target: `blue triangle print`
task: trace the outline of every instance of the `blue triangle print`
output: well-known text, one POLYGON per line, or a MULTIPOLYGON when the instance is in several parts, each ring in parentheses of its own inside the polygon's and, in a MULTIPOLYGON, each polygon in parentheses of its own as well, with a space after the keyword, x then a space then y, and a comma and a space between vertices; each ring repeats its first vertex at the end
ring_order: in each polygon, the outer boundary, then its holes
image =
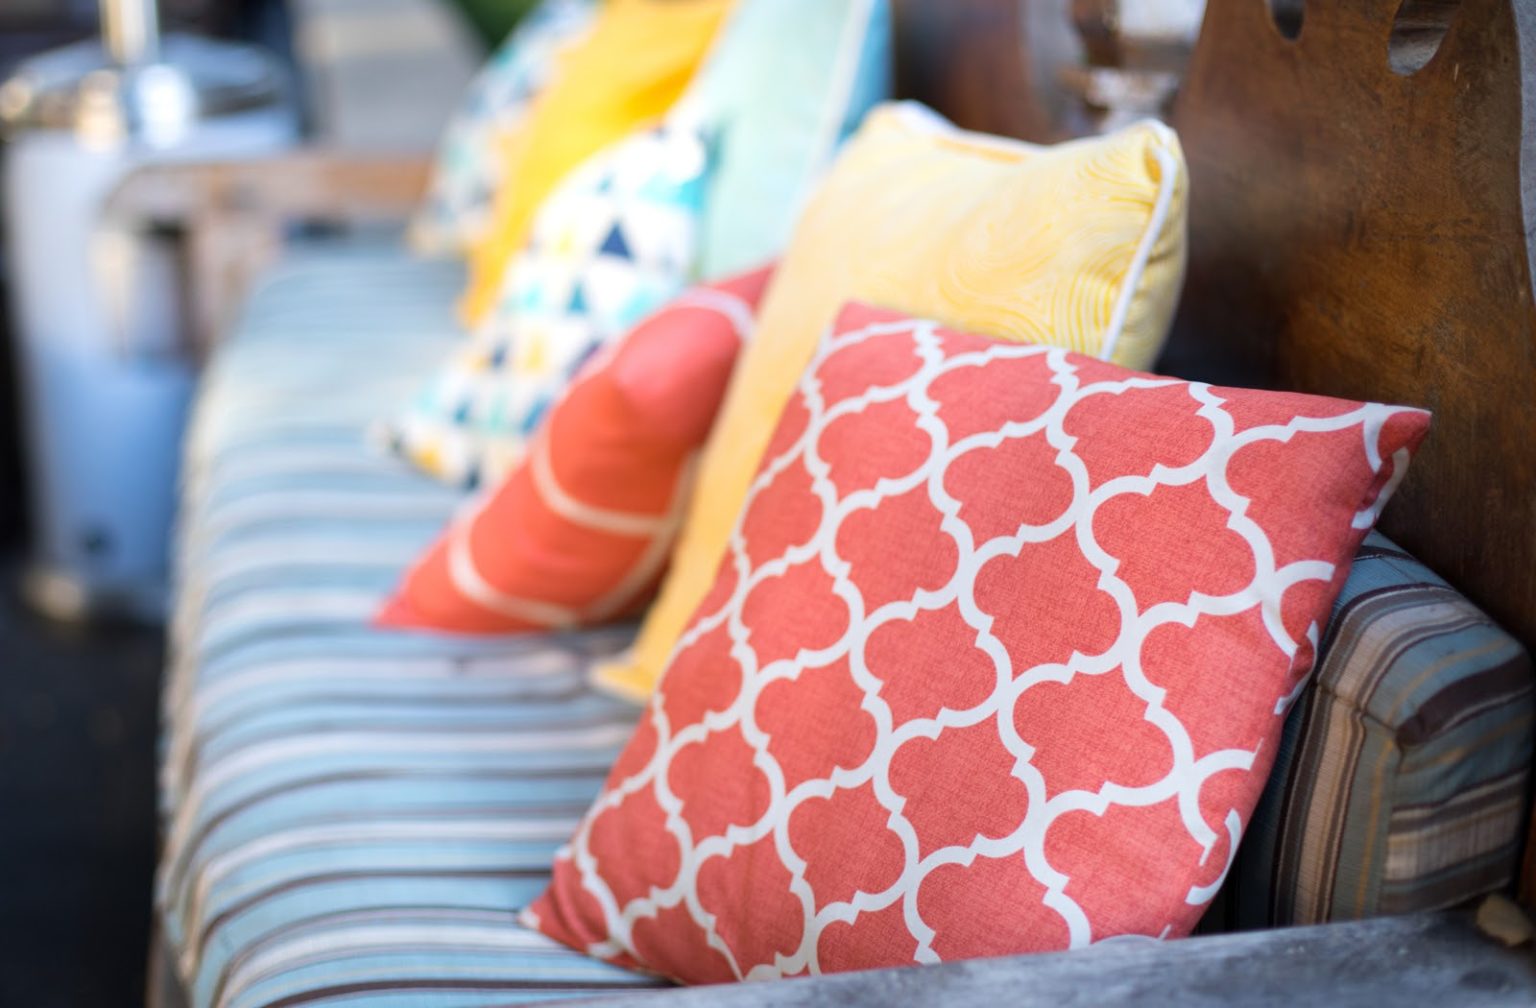
POLYGON ((504 396, 497 396, 484 420, 484 426, 486 430, 497 432, 506 430, 508 426, 507 419, 507 404, 504 396))
POLYGON ((529 408, 520 425, 522 435, 531 437, 537 430, 551 406, 551 399, 546 395, 541 395, 529 408))
POLYGON ((571 363, 566 370, 567 375, 573 377, 583 370, 586 364, 602 347, 601 343, 594 341, 582 349, 578 356, 571 363))
POLYGON ((624 236, 621 225, 616 224, 600 249, 600 254, 613 256, 627 260, 631 260, 633 256, 629 246, 624 236))
POLYGON ((576 315, 584 315, 588 313, 588 303, 585 294, 585 290, 583 286, 578 284, 575 288, 571 299, 568 308, 569 313, 576 315))

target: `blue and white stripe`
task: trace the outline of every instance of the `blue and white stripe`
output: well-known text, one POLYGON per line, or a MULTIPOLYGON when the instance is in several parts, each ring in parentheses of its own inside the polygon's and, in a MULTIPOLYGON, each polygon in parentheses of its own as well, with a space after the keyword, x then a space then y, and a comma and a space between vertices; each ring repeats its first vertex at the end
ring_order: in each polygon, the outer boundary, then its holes
POLYGON ((630 628, 513 640, 471 640, 378 630, 369 621, 406 566, 462 502, 458 494, 364 445, 369 424, 407 396, 459 335, 449 310, 461 279, 459 268, 378 251, 329 249, 280 268, 255 297, 245 322, 212 366, 188 442, 162 776, 166 839, 157 890, 162 927, 193 1005, 241 1008, 308 1005, 425 1006, 497 1005, 653 985, 653 980, 590 960, 517 925, 516 912, 543 889, 555 847, 566 841, 632 729, 636 711, 588 690, 586 664, 627 644, 630 628))

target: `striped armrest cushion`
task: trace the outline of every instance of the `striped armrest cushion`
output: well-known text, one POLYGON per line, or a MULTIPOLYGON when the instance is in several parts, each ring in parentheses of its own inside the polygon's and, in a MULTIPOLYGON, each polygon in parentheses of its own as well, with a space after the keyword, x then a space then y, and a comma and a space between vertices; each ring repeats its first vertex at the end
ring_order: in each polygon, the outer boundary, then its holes
POLYGON ((1523 647, 1453 589, 1385 537, 1374 534, 1363 544, 1326 634, 1316 678, 1289 717, 1273 777, 1255 814, 1234 872, 1227 911, 1236 927, 1299 925, 1440 908, 1507 885, 1516 872, 1527 802, 1536 698, 1531 662, 1523 647))

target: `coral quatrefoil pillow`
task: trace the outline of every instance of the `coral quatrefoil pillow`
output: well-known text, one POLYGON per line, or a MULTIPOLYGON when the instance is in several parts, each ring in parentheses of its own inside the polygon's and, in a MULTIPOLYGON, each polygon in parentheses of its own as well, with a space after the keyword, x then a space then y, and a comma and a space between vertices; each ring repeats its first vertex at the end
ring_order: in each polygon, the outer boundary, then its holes
POLYGON ((683 637, 638 729, 525 921, 588 953, 690 982, 733 981, 1079 947, 1114 936, 1181 937, 1189 932, 1220 885, 1275 755, 1285 712, 1311 667, 1320 632, 1355 551, 1429 426, 1424 411, 1290 394, 1218 388, 1142 374, 1060 349, 1005 343, 854 305, 821 344, 774 434, 714 585, 683 637))

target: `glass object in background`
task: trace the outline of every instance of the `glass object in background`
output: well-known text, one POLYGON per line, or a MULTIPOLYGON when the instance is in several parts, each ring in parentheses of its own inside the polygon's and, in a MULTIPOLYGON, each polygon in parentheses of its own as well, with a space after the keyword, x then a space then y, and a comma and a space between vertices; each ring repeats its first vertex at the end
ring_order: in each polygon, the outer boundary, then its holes
POLYGON ((1063 84, 1078 97, 1091 130, 1106 133, 1141 118, 1165 116, 1176 94, 1202 22, 1205 0, 1070 0, 1070 17, 1083 43, 1084 65, 1063 69, 1063 84))
POLYGON ((32 58, 0 87, 0 127, 5 128, 5 205, 11 311, 27 441, 34 540, 27 595, 38 608, 58 618, 78 618, 108 612, 153 619, 163 611, 168 569, 168 544, 182 428, 195 374, 182 348, 176 251, 161 234, 104 230, 99 211, 105 199, 135 168, 174 160, 248 157, 285 147, 295 139, 296 123, 281 77, 267 56, 253 49, 179 34, 160 39, 153 0, 103 0, 110 41, 88 40, 32 58))

